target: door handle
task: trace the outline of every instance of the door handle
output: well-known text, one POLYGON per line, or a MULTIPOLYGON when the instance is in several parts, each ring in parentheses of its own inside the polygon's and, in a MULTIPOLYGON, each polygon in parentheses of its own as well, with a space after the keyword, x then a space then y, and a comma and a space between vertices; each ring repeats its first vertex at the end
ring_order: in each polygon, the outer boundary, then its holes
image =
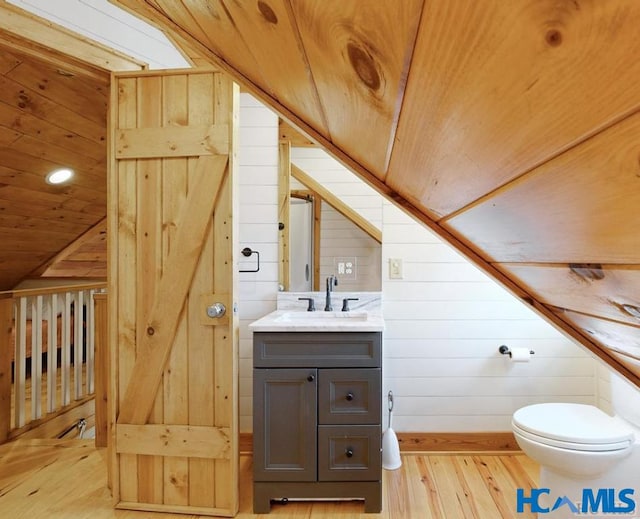
POLYGON ((219 302, 217 302, 207 307, 207 316, 211 318, 220 318, 224 316, 226 312, 226 308, 224 304, 219 302))

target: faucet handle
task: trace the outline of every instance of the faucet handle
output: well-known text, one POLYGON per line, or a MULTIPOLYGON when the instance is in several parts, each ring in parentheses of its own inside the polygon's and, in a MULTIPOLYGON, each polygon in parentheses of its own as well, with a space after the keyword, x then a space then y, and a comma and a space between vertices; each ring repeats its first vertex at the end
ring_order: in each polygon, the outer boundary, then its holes
POLYGON ((358 298, 344 298, 343 300, 342 311, 345 312, 350 311, 349 304, 348 302, 351 301, 356 301, 360 299, 358 298))
POLYGON ((308 301, 308 306, 307 310, 308 312, 312 312, 316 310, 315 308, 314 299, 310 297, 299 297, 298 300, 304 300, 308 301))

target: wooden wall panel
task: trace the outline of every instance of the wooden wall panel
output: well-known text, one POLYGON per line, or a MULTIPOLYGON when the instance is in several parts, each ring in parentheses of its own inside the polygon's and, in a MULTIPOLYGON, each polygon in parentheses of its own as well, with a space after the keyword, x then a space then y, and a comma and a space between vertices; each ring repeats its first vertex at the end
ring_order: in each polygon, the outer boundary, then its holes
POLYGON ((634 111, 640 106, 640 91, 628 86, 640 82, 640 62, 634 58, 640 51, 637 29, 640 22, 640 4, 634 0, 557 2, 550 0, 523 3, 498 0, 426 2, 412 63, 387 182, 390 187, 433 217, 448 215, 634 111))
MULTIPOLYGON (((202 149, 203 156, 162 156, 140 159, 122 157, 116 162, 122 184, 111 188, 128 187, 135 196, 128 199, 120 192, 118 215, 129 214, 135 223, 133 240, 127 249, 126 219, 116 216, 117 271, 111 271, 118 295, 129 290, 120 279, 136 285, 133 298, 117 297, 124 305, 134 303, 133 357, 126 346, 119 354, 119 386, 115 449, 118 453, 119 489, 115 494, 118 507, 135 509, 231 516, 237 509, 237 388, 237 335, 233 309, 234 252, 236 248, 231 208, 232 182, 227 155, 218 155, 218 145, 202 149), (225 303, 230 315, 221 322, 210 319, 203 324, 203 296, 213 294, 225 303), (163 451, 162 442, 156 441, 154 449, 141 448, 136 455, 136 446, 157 435, 158 425, 165 425, 175 432, 176 442, 163 451), (199 432, 209 428, 212 445, 199 445, 203 436, 188 427, 196 425, 199 432), (121 255, 134 254, 136 261, 126 264, 121 255), (175 447, 185 441, 184 456, 175 447), (117 437, 123 439, 122 449, 118 449, 117 437)), ((233 135, 234 90, 229 80, 212 71, 197 73, 156 73, 118 77, 120 126, 114 128, 114 136, 120 129, 217 126, 228 130, 227 148, 233 135)), ((118 333, 129 326, 116 306, 118 333)), ((117 158, 115 141, 112 150, 117 158)))
POLYGON ((444 226, 472 242, 475 248, 492 261, 505 262, 597 263, 640 264, 640 240, 637 235, 640 224, 640 185, 637 138, 640 131, 640 114, 636 114, 546 163, 519 180, 501 189, 478 204, 446 221, 444 226))
POLYGON ((393 143, 406 81, 422 10, 423 0, 392 2, 333 0, 329 2, 291 2, 300 35, 313 72, 322 105, 328 117, 330 139, 338 148, 349 150, 350 156, 382 179, 385 175, 393 143))

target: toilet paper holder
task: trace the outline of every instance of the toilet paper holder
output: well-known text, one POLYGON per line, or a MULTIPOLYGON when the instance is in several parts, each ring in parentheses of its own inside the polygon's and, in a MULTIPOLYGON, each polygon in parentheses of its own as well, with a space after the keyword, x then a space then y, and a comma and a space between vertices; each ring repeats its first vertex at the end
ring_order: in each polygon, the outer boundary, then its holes
MULTIPOLYGON (((501 345, 498 350, 500 354, 507 355, 511 356, 511 352, 508 346, 504 345, 501 345)), ((535 355, 535 351, 531 350, 528 352, 533 355, 534 353, 535 355)))

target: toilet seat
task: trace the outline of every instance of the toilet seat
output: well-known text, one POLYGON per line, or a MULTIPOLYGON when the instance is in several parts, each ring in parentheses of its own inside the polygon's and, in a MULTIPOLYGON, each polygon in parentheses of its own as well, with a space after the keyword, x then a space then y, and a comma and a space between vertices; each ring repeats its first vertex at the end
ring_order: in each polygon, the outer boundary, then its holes
POLYGON ((630 447, 634 438, 633 431, 621 421, 606 414, 594 406, 581 404, 550 403, 527 406, 516 411, 513 416, 512 423, 514 432, 532 441, 558 448, 595 452, 624 450, 630 447))

